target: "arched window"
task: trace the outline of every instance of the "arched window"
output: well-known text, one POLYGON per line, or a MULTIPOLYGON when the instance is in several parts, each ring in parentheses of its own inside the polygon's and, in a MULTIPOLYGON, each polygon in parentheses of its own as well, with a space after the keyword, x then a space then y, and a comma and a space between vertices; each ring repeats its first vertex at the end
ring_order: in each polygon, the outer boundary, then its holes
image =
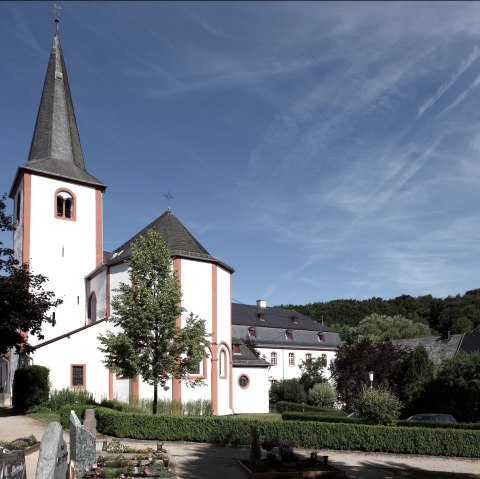
POLYGON ((16 204, 16 223, 18 224, 20 223, 21 215, 20 211, 21 205, 21 195, 20 191, 17 195, 16 204))
POLYGON ((76 201, 73 193, 65 189, 61 189, 56 191, 55 196, 55 213, 56 217, 60 219, 64 219, 75 220, 75 206, 76 201))
POLYGON ((96 312, 97 314, 96 307, 96 296, 94 291, 90 295, 88 305, 88 324, 92 324, 92 323, 96 322, 96 312))
POLYGON ((225 350, 222 349, 220 352, 219 361, 219 375, 221 379, 227 378, 227 358, 225 350))
POLYGON ((306 361, 312 360, 312 354, 310 353, 306 353, 306 361))

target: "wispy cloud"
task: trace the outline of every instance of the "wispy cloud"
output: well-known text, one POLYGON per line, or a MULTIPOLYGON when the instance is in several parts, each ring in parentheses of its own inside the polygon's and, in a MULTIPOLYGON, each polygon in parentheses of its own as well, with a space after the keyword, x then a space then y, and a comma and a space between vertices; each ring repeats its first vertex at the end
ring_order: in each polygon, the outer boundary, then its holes
POLYGON ((421 117, 442 97, 459 78, 478 58, 480 55, 480 50, 476 44, 472 53, 465 59, 461 63, 457 70, 453 73, 452 73, 450 78, 440 86, 435 94, 427 99, 425 103, 419 108, 417 118, 421 117))

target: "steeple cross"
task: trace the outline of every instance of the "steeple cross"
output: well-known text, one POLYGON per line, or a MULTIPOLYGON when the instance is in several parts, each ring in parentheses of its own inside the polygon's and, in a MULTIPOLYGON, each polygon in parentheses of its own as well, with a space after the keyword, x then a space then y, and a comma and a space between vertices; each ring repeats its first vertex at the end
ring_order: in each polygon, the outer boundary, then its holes
POLYGON ((58 22, 60 15, 62 6, 55 4, 53 6, 55 16, 55 20, 58 22))
POLYGON ((169 201, 168 211, 171 211, 171 206, 170 204, 172 199, 173 201, 174 197, 171 193, 172 192, 168 191, 167 194, 162 195, 169 201))

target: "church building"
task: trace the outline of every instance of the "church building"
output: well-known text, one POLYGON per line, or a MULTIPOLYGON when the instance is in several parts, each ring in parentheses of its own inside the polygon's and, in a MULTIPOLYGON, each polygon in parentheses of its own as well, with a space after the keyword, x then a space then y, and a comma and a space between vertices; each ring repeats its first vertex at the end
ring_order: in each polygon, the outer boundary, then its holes
MULTIPOLYGON (((211 343, 194 376, 204 380, 204 386, 192 388, 177 379, 170 382, 168 391, 159 390, 159 398, 183 401, 202 399, 211 401, 214 416, 246 412, 269 412, 268 394, 271 377, 269 360, 281 350, 288 356, 288 345, 265 341, 262 347, 268 347, 268 357, 257 357, 243 342, 253 330, 246 327, 249 320, 246 308, 235 309, 240 318, 234 326, 236 338, 232 339, 232 267, 211 255, 192 235, 169 209, 146 227, 112 252, 103 251, 103 196, 107 186, 88 172, 85 164, 56 20, 54 37, 28 160, 18 168, 10 192, 14 205, 15 230, 13 240, 14 255, 20 262, 28 264, 34 273, 40 273, 50 279, 45 288, 52 291, 64 302, 52 312, 56 325, 44 324, 42 329, 45 339, 35 343, 36 338, 30 338, 35 349, 28 362, 49 367, 52 388, 83 388, 94 394, 97 400, 115 398, 126 402, 139 398, 151 399, 154 390, 140 379, 130 380, 110 372, 103 364, 97 336, 113 329, 111 301, 120 283, 129 283, 127 260, 130 256, 132 243, 151 228, 161 234, 170 248, 173 265, 180 282, 184 312, 176 323, 181 326, 191 312, 205 320, 211 343)), ((14 370, 19 366, 20 357, 12 352, 0 365, 4 380, 3 392, 10 393, 14 370)), ((332 342, 319 345, 328 348, 329 356, 339 345, 338 334, 329 330, 325 337, 333 337, 332 342)), ((269 334, 261 317, 254 316, 259 337, 269 334)), ((318 328, 314 328, 315 341, 319 342, 318 328)), ((320 347, 312 343, 307 349, 320 347)), ((267 324, 272 325, 269 311, 267 324)))

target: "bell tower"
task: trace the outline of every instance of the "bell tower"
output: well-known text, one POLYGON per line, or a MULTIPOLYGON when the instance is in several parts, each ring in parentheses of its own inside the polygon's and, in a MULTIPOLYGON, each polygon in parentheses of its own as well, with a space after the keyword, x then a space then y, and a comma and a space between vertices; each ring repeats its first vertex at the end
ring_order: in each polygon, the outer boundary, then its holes
POLYGON ((28 263, 34 274, 42 274, 48 278, 45 289, 54 292, 56 297, 63 300, 63 304, 55 310, 56 326, 44 325, 43 331, 46 340, 85 325, 85 276, 103 261, 102 231, 102 195, 106 188, 104 184, 86 171, 59 34, 59 22, 56 18, 54 37, 28 159, 17 171, 9 196, 14 200, 14 216, 16 223, 13 245, 16 257, 21 263, 28 263))

